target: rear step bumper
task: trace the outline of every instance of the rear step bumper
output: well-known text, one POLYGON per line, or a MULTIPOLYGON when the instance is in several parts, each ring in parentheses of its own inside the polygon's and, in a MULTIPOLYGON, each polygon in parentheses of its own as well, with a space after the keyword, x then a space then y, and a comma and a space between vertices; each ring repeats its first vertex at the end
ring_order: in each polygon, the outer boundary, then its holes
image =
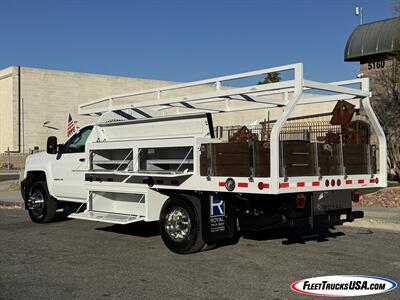
POLYGON ((340 225, 344 223, 345 222, 351 222, 355 220, 356 219, 365 217, 364 216, 364 212, 362 211, 352 211, 346 210, 348 211, 332 211, 322 214, 320 214, 314 215, 314 224, 317 225, 340 225))

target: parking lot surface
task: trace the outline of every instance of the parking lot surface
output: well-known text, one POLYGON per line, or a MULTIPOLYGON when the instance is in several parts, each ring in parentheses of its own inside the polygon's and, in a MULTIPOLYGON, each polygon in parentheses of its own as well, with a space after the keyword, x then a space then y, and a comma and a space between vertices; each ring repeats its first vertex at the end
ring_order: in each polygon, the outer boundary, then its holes
MULTIPOLYGON (((188 255, 179 255, 172 253, 164 246, 158 233, 158 223, 123 226, 76 220, 64 220, 44 225, 32 224, 25 210, 19 209, 0 209, 0 299, 218 299, 312 299, 289 290, 290 284, 301 279, 318 276, 348 274, 381 276, 400 282, 400 234, 395 232, 356 228, 342 227, 329 231, 320 229, 317 233, 303 232, 288 237, 284 232, 245 235, 237 244, 224 246, 204 252, 188 255)), ((400 299, 400 292, 398 288, 392 292, 368 297, 372 299, 400 299)))

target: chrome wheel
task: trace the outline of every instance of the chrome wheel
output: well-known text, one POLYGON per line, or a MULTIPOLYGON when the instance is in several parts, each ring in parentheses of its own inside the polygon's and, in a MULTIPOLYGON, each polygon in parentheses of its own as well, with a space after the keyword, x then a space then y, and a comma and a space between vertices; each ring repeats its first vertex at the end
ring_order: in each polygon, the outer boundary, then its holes
POLYGON ((176 242, 180 242, 188 238, 191 228, 191 224, 189 216, 185 209, 181 207, 174 207, 165 215, 165 230, 170 237, 176 242))
POLYGON ((35 189, 29 198, 27 202, 28 208, 31 211, 37 216, 41 216, 43 214, 45 205, 44 201, 44 197, 42 193, 39 189, 35 189))

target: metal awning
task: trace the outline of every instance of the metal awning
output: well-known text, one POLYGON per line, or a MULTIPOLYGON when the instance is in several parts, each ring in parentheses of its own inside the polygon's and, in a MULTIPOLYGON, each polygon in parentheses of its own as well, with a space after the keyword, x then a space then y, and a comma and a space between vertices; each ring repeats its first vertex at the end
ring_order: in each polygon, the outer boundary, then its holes
POLYGON ((344 55, 344 61, 359 61, 368 56, 372 56, 380 54, 388 54, 400 51, 400 17, 396 17, 389 19, 383 20, 358 26, 352 33, 347 42, 344 55))

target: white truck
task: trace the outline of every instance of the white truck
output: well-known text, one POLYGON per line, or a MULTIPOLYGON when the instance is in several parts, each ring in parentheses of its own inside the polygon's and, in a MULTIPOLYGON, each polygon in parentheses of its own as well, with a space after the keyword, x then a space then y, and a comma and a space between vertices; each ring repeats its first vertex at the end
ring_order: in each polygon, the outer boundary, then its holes
MULTIPOLYGON (((30 155, 27 159, 21 191, 29 214, 33 222, 44 223, 52 221, 58 209, 77 203, 77 210, 68 216, 72 218, 120 224, 159 221, 161 237, 168 248, 177 253, 192 253, 219 242, 237 237, 240 230, 259 230, 287 227, 314 226, 319 224, 338 225, 364 216, 362 211, 352 211, 352 201, 359 201, 359 189, 386 186, 386 143, 384 134, 370 104, 369 82, 367 78, 329 83, 311 81, 303 79, 303 64, 289 65, 107 97, 80 105, 79 114, 100 116, 96 123, 81 128, 63 144, 58 144, 55 137, 48 137, 47 152, 30 155), (357 129, 342 125, 338 133, 328 132, 319 139, 287 137, 282 139, 281 130, 296 106, 343 100, 361 103, 376 141, 376 145, 372 145, 369 137, 362 142, 355 142, 349 136, 357 135, 357 129), (228 142, 214 135, 213 115, 217 113, 234 112, 279 107, 280 115, 272 124, 268 134, 256 135, 244 129, 228 142), (222 85, 232 80, 263 76, 272 72, 287 74, 281 82, 235 87, 222 85), (190 95, 178 95, 189 88, 193 90, 190 95)), ((341 114, 346 118, 347 106, 338 106, 341 114)))

